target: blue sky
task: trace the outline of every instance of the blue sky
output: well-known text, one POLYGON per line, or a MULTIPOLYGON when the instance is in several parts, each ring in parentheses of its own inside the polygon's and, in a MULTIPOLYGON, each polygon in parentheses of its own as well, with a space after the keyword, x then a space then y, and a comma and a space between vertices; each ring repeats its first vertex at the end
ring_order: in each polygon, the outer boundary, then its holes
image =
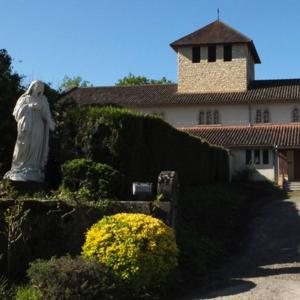
POLYGON ((253 39, 263 64, 256 66, 256 79, 289 78, 300 78, 300 33, 300 1, 294 0, 277 1, 263 0, 157 0, 9 0, 0 0, 1 5, 0 16, 0 48, 5 48, 14 59, 13 64, 15 70, 25 76, 24 83, 37 79, 52 83, 54 87, 58 86, 65 75, 72 76, 79 76, 97 86, 113 85, 116 81, 129 73, 156 79, 166 76, 170 80, 177 81, 177 68, 176 53, 168 46, 171 42, 216 20, 218 7, 222 20, 253 39))

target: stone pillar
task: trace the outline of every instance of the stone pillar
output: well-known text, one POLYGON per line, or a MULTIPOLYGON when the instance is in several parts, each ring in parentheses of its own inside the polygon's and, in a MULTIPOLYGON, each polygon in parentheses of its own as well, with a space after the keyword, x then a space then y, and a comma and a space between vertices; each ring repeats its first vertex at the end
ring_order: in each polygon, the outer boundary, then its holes
POLYGON ((179 196, 179 183, 178 176, 176 171, 163 171, 159 174, 158 181, 157 194, 163 194, 165 199, 168 201, 170 201, 171 207, 169 219, 169 225, 174 229, 175 229, 176 223, 177 205, 179 196))

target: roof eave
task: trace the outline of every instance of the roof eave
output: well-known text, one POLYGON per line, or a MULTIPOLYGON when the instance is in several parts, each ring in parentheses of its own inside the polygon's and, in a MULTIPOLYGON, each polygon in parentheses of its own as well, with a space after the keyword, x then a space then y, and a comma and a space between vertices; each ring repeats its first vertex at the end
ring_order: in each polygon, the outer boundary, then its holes
POLYGON ((254 61, 255 64, 261 64, 261 61, 255 46, 253 41, 251 40, 248 44, 248 46, 250 50, 250 51, 252 54, 254 61))
MULTIPOLYGON (((253 57, 255 65, 256 64, 261 64, 261 61, 255 46, 252 40, 247 43, 243 42, 239 42, 233 43, 231 44, 247 44, 251 53, 253 57)), ((177 54, 178 52, 178 48, 189 47, 205 45, 213 45, 211 44, 219 45, 224 44, 222 43, 204 43, 194 44, 176 44, 176 42, 172 43, 171 42, 170 46, 177 54)), ((227 44, 227 43, 223 43, 225 44, 227 44)))

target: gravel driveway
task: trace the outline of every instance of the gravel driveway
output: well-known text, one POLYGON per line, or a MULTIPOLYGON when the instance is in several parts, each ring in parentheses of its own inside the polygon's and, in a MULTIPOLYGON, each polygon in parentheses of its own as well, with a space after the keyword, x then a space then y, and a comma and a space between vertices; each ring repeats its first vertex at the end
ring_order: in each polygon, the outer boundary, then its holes
POLYGON ((244 255, 235 262, 226 272, 227 281, 222 283, 222 288, 220 287, 204 295, 198 295, 184 298, 183 300, 214 299, 268 300, 270 299, 295 300, 300 299, 300 193, 295 193, 290 199, 274 201, 267 204, 259 210, 257 217, 250 226, 250 233, 249 244, 244 255))

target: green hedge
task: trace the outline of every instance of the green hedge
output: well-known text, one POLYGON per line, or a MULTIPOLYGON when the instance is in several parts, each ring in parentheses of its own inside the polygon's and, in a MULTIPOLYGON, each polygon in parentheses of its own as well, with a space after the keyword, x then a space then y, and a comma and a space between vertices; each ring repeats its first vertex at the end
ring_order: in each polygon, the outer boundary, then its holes
POLYGON ((115 198, 122 199, 124 192, 124 184, 125 180, 122 174, 106 164, 97 163, 87 159, 75 159, 65 162, 62 166, 62 184, 61 188, 65 189, 73 193, 84 193, 86 200, 95 201, 110 198, 115 198))
POLYGON ((211 146, 207 143, 186 133, 177 130, 159 118, 153 116, 134 113, 124 109, 109 107, 93 107, 77 107, 70 110, 64 122, 64 126, 61 130, 61 153, 60 157, 62 161, 78 158, 85 158, 110 165, 127 177, 128 182, 137 181, 148 181, 155 182, 161 170, 178 170, 181 184, 197 184, 228 180, 228 154, 224 149, 211 146))
MULTIPOLYGON (((72 300, 76 299, 81 300, 93 300, 97 299, 101 300, 116 299, 120 299, 120 297, 114 297, 114 292, 116 295, 116 288, 119 284, 115 280, 110 269, 107 267, 93 260, 85 260, 79 257, 72 258, 69 256, 64 256, 59 258, 52 257, 50 260, 43 260, 39 259, 31 263, 27 273, 30 280, 30 285, 38 291, 40 296, 36 299, 68 299, 72 300)), ((33 298, 27 298, 28 300, 33 298)))

